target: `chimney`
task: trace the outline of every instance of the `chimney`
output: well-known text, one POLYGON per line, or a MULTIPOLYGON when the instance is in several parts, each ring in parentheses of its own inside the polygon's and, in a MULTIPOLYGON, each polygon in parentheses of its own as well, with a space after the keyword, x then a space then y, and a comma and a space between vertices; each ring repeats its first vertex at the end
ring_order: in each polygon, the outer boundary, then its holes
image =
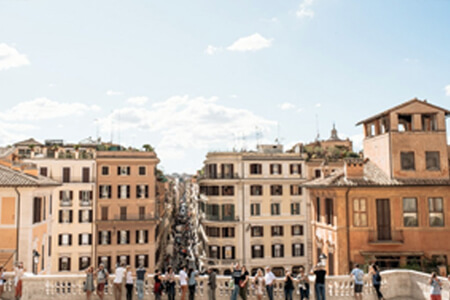
POLYGON ((357 158, 353 158, 351 159, 345 159, 344 172, 346 178, 350 179, 363 178, 364 176, 364 165, 365 161, 362 159, 357 158))

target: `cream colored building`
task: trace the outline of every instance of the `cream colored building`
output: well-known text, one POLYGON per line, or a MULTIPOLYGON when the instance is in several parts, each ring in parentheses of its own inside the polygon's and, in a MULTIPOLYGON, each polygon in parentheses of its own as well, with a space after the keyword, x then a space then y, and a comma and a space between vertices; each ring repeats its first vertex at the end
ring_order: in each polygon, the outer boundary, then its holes
POLYGON ((207 257, 204 263, 217 269, 222 274, 228 274, 231 262, 241 262, 253 273, 269 264, 277 275, 283 274, 286 268, 296 271, 299 266, 306 266, 310 264, 307 240, 308 226, 308 209, 300 184, 305 181, 306 168, 304 159, 298 153, 284 153, 281 145, 260 145, 257 152, 226 152, 208 153, 205 162, 203 175, 199 177, 200 195, 200 205, 202 229, 206 234, 206 243, 207 257))

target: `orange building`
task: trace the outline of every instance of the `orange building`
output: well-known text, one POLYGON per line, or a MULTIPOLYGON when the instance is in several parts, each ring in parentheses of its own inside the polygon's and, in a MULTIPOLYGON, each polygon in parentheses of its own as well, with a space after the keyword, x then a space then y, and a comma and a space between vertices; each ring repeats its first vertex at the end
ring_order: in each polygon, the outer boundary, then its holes
POLYGON ((450 234, 450 187, 449 158, 445 120, 450 111, 419 100, 413 99, 358 123, 363 125, 365 134, 364 145, 364 159, 354 159, 346 160, 344 171, 337 171, 324 178, 314 180, 306 184, 312 208, 312 220, 313 258, 315 262, 326 257, 329 274, 347 274, 353 263, 365 263, 376 262, 383 268, 391 268, 407 266, 424 268, 428 265, 448 265, 450 256, 450 243, 446 242, 450 234))

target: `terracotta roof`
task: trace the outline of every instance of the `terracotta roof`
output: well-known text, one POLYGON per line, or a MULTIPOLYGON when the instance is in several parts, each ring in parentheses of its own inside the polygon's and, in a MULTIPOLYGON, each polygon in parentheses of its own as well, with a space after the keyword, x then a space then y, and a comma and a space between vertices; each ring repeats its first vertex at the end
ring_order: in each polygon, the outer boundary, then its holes
POLYGON ((425 100, 422 101, 416 98, 415 98, 393 107, 385 111, 373 116, 366 119, 358 122, 356 125, 360 125, 364 123, 366 123, 379 118, 390 113, 390 112, 398 109, 416 102, 429 106, 435 109, 441 110, 445 112, 445 115, 450 115, 450 111, 446 109, 440 107, 429 103, 425 100))
POLYGON ((446 185, 450 185, 450 179, 420 179, 416 178, 412 179, 392 179, 372 162, 368 160, 364 165, 364 176, 361 178, 349 178, 345 177, 344 170, 341 170, 334 172, 329 176, 324 178, 320 178, 304 183, 303 186, 312 188, 317 187, 360 187, 383 186, 419 186, 430 185, 435 186, 446 185))
POLYGON ((9 168, 4 166, 0 165, 0 187, 5 187, 34 186, 32 187, 41 186, 56 186, 61 184, 49 178, 42 176, 34 176, 18 171, 9 168))
POLYGON ((29 138, 29 139, 15 143, 14 146, 27 146, 31 145, 38 146, 43 146, 43 144, 37 141, 33 138, 29 138))

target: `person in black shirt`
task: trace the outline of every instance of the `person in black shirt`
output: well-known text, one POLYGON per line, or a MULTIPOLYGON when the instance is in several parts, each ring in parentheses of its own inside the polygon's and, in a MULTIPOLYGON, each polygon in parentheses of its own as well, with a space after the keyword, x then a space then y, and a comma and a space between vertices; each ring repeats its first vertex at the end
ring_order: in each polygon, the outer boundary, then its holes
POLYGON ((325 281, 326 271, 323 264, 319 263, 311 270, 311 274, 314 274, 316 277, 315 282, 315 286, 316 300, 324 300, 326 299, 325 294, 325 281))
POLYGON ((284 288, 285 300, 293 300, 293 294, 294 286, 293 279, 289 270, 287 269, 286 268, 285 275, 284 284, 284 288))
POLYGON ((240 288, 239 293, 240 297, 244 300, 247 300, 248 285, 249 277, 249 273, 246 269, 244 265, 241 270, 241 275, 239 285, 240 288))
POLYGON ((234 288, 232 292, 231 299, 232 300, 237 300, 240 288, 239 284, 241 276, 241 271, 239 263, 235 263, 237 264, 234 266, 232 264, 232 270, 233 270, 232 274, 232 278, 234 282, 234 288))

